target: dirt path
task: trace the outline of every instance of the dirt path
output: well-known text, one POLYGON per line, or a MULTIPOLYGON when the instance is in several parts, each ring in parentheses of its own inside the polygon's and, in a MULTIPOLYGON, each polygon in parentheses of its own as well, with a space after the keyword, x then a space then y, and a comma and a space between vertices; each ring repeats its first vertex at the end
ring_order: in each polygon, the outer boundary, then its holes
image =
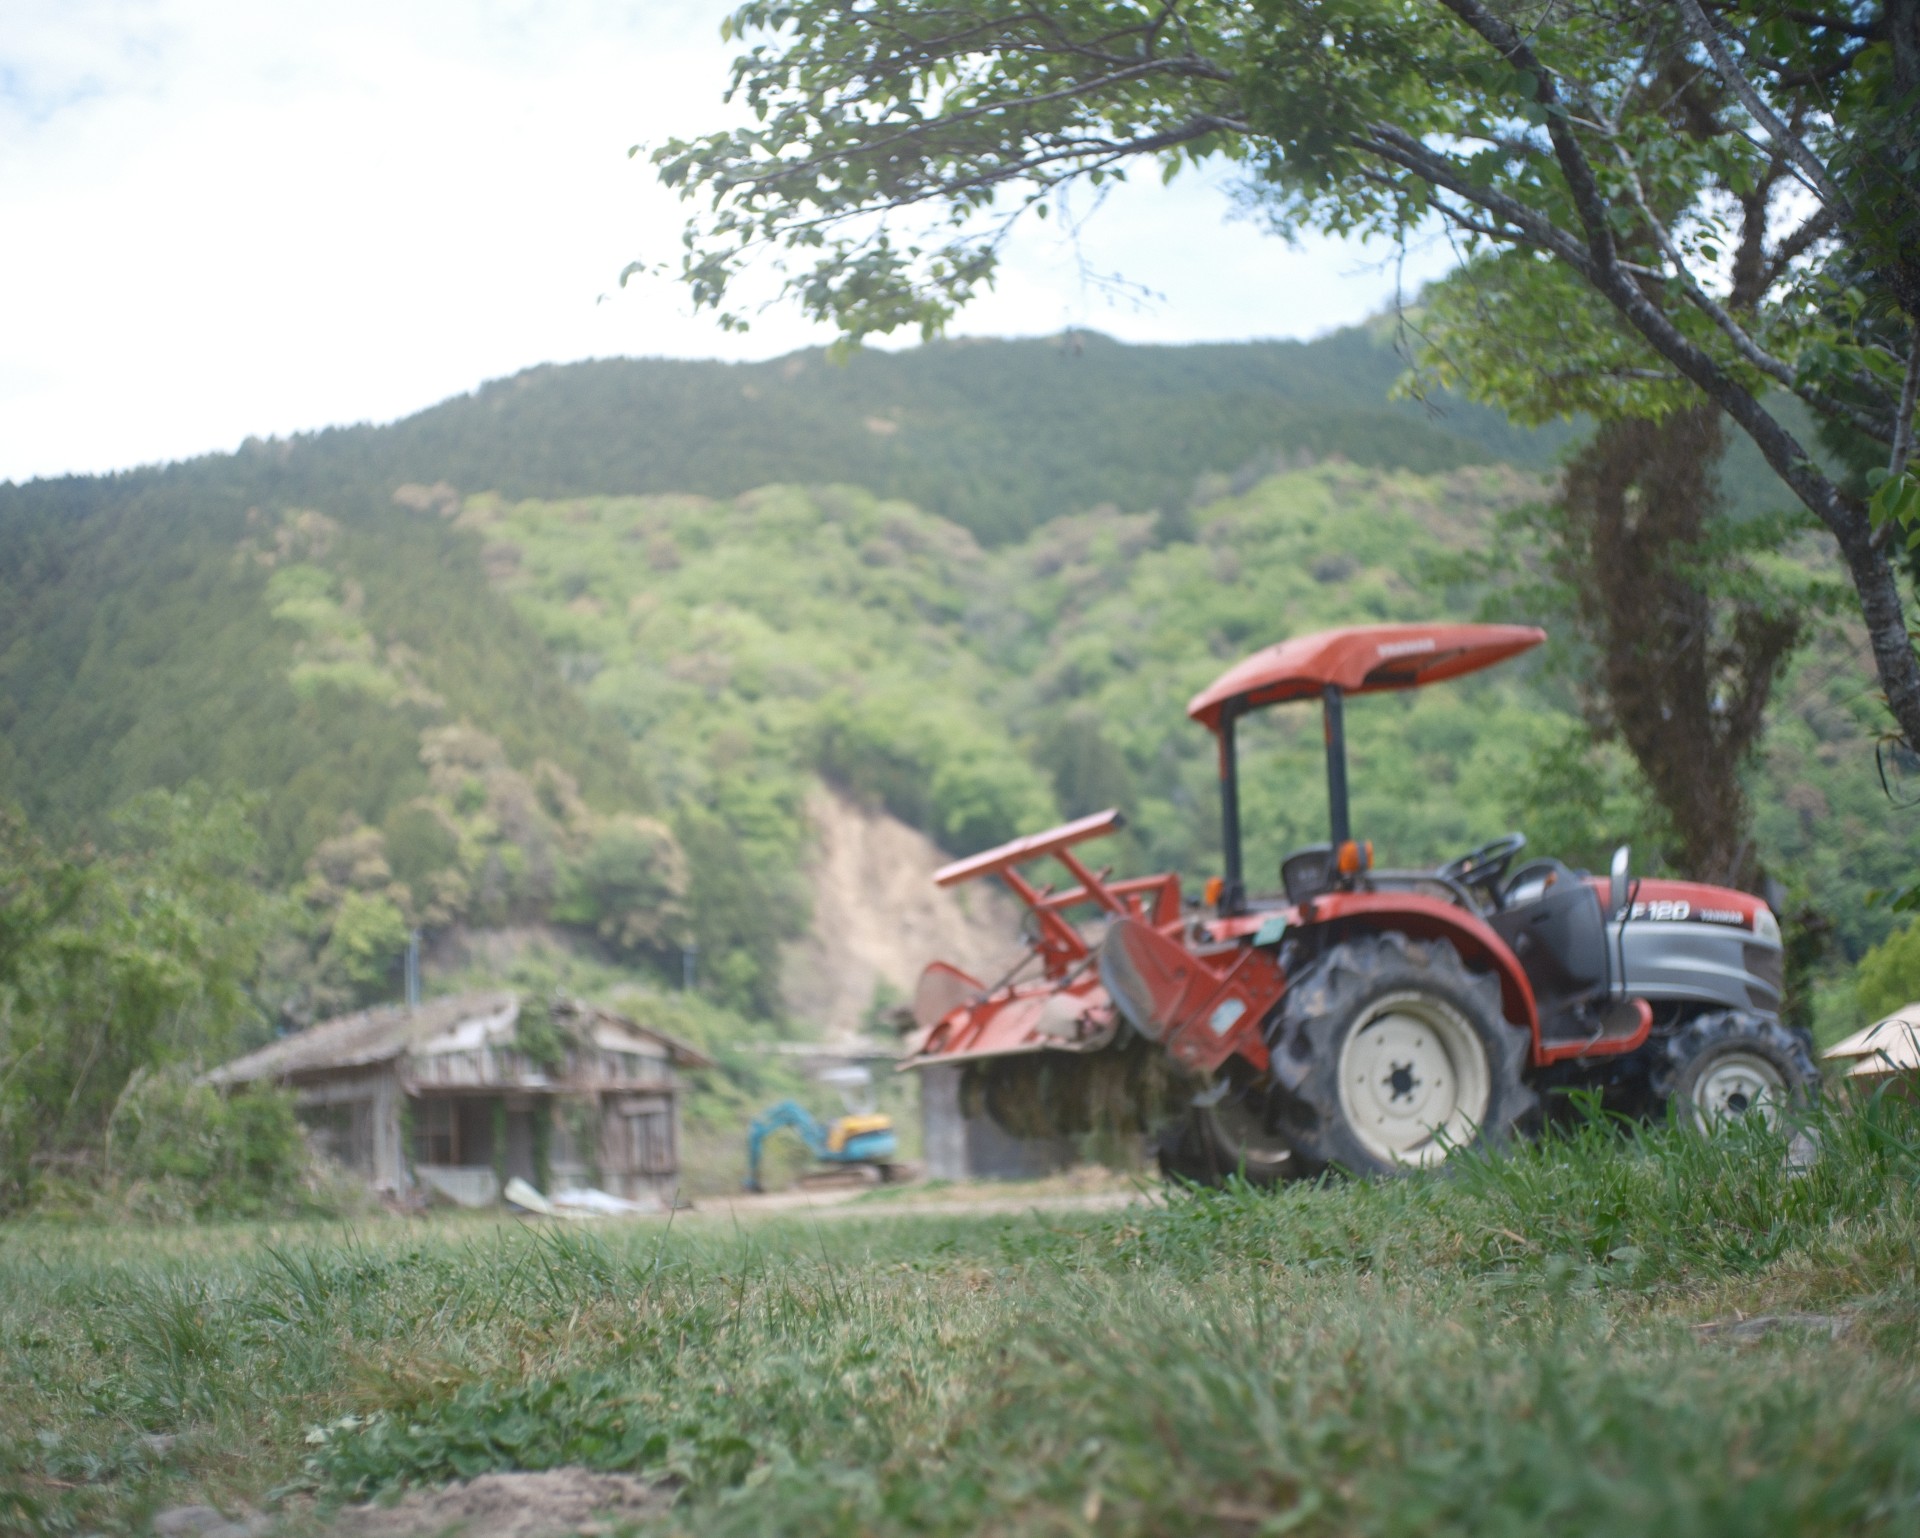
POLYGON ((1126 1188, 1074 1193, 1021 1193, 1017 1188, 954 1191, 949 1187, 920 1199, 908 1192, 882 1201, 858 1200, 869 1193, 860 1190, 792 1192, 701 1199, 692 1210, 679 1213, 675 1221, 749 1221, 763 1218, 803 1216, 832 1220, 865 1218, 986 1216, 1036 1213, 1104 1211, 1159 1204, 1164 1200, 1156 1191, 1126 1188))

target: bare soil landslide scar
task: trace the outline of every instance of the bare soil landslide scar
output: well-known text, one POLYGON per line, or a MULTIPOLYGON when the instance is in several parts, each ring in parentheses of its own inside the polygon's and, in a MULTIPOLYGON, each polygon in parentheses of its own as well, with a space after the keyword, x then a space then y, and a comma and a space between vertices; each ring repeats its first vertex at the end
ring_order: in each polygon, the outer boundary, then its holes
POLYGON ((1028 958, 992 986, 937 961, 921 977, 907 1066, 964 1065, 964 1103, 1021 1136, 1127 1127, 1155 1132, 1162 1169, 1186 1180, 1267 1182, 1336 1167, 1368 1175, 1437 1164, 1458 1148, 1499 1142, 1536 1125, 1560 1088, 1594 1088, 1610 1107, 1640 1115, 1668 1113, 1704 1127, 1749 1112, 1770 1117, 1818 1087, 1810 1040, 1779 1022, 1783 963, 1778 921, 1761 899, 1728 888, 1633 876, 1625 846, 1602 878, 1542 857, 1515 864, 1527 840, 1512 832, 1433 870, 1381 869, 1351 827, 1343 712, 1350 696, 1425 687, 1503 662, 1546 639, 1535 627, 1476 624, 1392 624, 1321 631, 1267 647, 1230 669, 1189 703, 1188 713, 1217 738, 1224 870, 1200 901, 1184 902, 1175 874, 1116 881, 1086 865, 1075 848, 1122 826, 1117 811, 1084 818, 942 868, 941 886, 996 875, 1028 906, 1028 958), (1317 700, 1324 715, 1330 839, 1286 856, 1277 892, 1248 892, 1242 866, 1236 722, 1256 709, 1317 700), (1049 858, 1066 870, 1069 886, 1038 886, 1021 868, 1049 858))

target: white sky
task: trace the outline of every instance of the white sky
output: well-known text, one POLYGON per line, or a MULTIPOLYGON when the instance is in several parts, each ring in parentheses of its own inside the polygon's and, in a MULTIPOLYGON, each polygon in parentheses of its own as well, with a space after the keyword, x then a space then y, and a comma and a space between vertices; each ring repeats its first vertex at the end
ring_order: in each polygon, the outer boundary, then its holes
MULTIPOLYGON (((0 480, 122 468, 344 422, 391 420, 535 363, 620 354, 760 358, 828 338, 790 312, 768 312, 744 337, 724 334, 666 281, 616 287, 628 259, 674 256, 683 210, 627 147, 726 125, 721 96, 733 48, 717 38, 725 0, 5 0, 0 6, 0 480)), ((1034 335, 1085 325, 1131 340, 1178 341, 1314 335, 1377 311, 1395 285, 1389 255, 1324 241, 1297 252, 1229 218, 1218 187, 1152 179, 1120 192, 1088 222, 1079 254, 1041 230, 1017 245, 997 291, 960 319, 959 334, 1034 335), (1155 291, 1144 308, 1082 281, 1080 259, 1155 291)), ((1439 270, 1443 253, 1430 251, 1408 283, 1439 270)))

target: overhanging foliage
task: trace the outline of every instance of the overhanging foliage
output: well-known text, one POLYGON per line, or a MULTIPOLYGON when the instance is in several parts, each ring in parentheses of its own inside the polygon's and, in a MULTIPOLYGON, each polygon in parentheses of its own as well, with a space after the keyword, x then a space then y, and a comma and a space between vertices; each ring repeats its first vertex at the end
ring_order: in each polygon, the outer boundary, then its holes
POLYGON ((1485 0, 758 0, 734 13, 729 30, 754 42, 734 64, 733 90, 754 112, 749 127, 663 146, 653 156, 662 179, 706 204, 688 227, 680 274, 698 302, 741 324, 730 298, 745 267, 773 252, 788 296, 853 340, 911 325, 930 335, 991 282, 1005 235, 1022 212, 1045 217, 1076 182, 1097 186, 1142 161, 1168 175, 1212 159, 1239 167, 1247 197, 1283 235, 1309 227, 1403 237, 1437 219, 1497 278, 1527 324, 1478 331, 1479 316, 1455 314, 1455 336, 1520 340, 1520 380, 1465 374, 1495 397, 1530 391, 1552 411, 1594 399, 1658 413, 1700 393, 1729 414, 1840 545, 1867 625, 1881 682, 1902 735, 1920 743, 1920 680, 1887 550, 1900 519, 1920 510, 1920 489, 1908 473, 1920 309, 1920 129, 1920 2, 1839 4, 1826 13, 1767 4, 1619 1, 1567 9, 1485 0), (1825 474, 1765 397, 1779 391, 1886 448, 1888 460, 1871 505, 1825 474), (1570 376, 1558 395, 1526 377, 1552 368, 1570 376), (1750 242, 1729 235, 1745 202, 1750 242), (1891 348, 1874 320, 1898 317, 1891 348))

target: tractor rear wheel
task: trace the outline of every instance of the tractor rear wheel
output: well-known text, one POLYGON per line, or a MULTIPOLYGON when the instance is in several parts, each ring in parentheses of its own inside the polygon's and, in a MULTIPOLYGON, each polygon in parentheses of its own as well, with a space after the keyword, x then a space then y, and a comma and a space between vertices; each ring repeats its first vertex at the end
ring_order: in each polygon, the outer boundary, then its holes
POLYGON ((1491 975, 1469 973, 1452 945, 1389 932, 1358 937, 1333 947, 1294 977, 1270 1035, 1274 1058, 1305 1064, 1282 1127, 1306 1170, 1339 1167, 1360 1175, 1388 1174, 1437 1165, 1459 1148, 1501 1143, 1537 1109, 1537 1097, 1523 1080, 1528 1037, 1502 1016, 1498 983, 1491 975))
POLYGON ((1221 1186, 1234 1176, 1255 1187, 1270 1187, 1300 1172, 1290 1143, 1267 1127, 1258 1109, 1236 1096, 1209 1107, 1193 1106, 1161 1130, 1156 1141, 1156 1159, 1164 1177, 1204 1186, 1221 1186))
POLYGON ((1748 1115, 1758 1115, 1771 1127, 1784 1107, 1805 1103, 1817 1092, 1821 1077, 1803 1035, 1766 1016, 1740 1009, 1706 1013, 1692 1020, 1666 1043, 1664 1060, 1655 1071, 1653 1088, 1666 1099, 1670 1116, 1697 1130, 1709 1131, 1748 1115))

